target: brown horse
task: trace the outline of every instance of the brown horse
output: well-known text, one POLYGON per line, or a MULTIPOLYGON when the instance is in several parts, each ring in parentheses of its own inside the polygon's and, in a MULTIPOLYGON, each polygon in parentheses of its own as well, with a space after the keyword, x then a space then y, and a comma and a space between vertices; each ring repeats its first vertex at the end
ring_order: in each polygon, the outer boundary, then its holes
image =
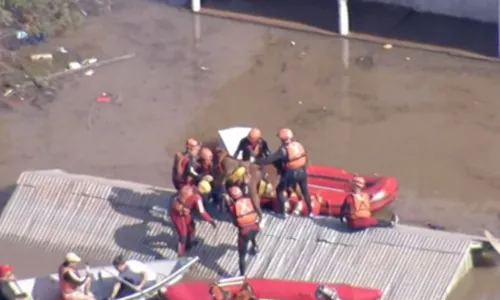
POLYGON ((272 164, 261 167, 255 163, 245 162, 234 158, 229 155, 228 152, 221 148, 217 147, 213 150, 214 154, 215 180, 216 185, 224 185, 227 178, 232 173, 238 168, 242 166, 246 168, 248 176, 248 181, 249 193, 253 204, 260 216, 262 216, 262 212, 260 202, 260 197, 258 191, 258 186, 260 181, 265 178, 275 187, 277 183, 277 170, 272 164))

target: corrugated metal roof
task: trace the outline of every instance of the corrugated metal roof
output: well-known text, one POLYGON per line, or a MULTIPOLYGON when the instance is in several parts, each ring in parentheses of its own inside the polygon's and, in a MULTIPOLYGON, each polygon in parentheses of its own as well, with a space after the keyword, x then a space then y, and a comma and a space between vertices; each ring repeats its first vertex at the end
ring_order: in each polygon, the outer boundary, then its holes
MULTIPOLYGON (((384 299, 405 300, 442 299, 458 268, 466 259, 473 241, 463 236, 399 225, 396 229, 371 229, 361 232, 345 232, 337 220, 329 219, 312 219, 300 217, 291 217, 285 220, 269 215, 265 215, 265 228, 257 239, 262 252, 249 259, 248 275, 254 277, 278 278, 330 282, 342 282, 381 289, 385 292, 384 299)), ((94 259, 109 259, 118 252, 125 252, 135 258, 150 260, 160 255, 169 258, 175 258, 176 238, 171 227, 166 223, 150 214, 149 210, 153 205, 168 206, 169 192, 144 185, 52 171, 23 172, 18 181, 17 187, 0 219, 0 238, 18 239, 30 244, 42 244, 60 250, 74 250, 94 259)), ((200 243, 190 254, 200 256, 200 265, 196 267, 194 276, 206 278, 237 274, 236 230, 229 222, 220 222, 216 231, 203 221, 196 227, 200 243)))

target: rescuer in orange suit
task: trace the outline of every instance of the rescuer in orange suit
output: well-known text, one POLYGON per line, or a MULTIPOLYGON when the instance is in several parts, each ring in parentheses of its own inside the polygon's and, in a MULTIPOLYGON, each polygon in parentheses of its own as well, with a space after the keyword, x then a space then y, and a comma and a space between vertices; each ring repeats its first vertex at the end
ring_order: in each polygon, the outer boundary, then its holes
POLYGON ((240 152, 242 152, 242 161, 253 161, 259 158, 264 158, 270 155, 270 150, 267 141, 262 138, 262 134, 260 129, 254 127, 250 131, 246 138, 241 139, 237 148, 233 156, 237 158, 240 152))
POLYGON ((252 243, 252 253, 255 254, 258 252, 258 246, 256 242, 256 237, 259 231, 258 218, 259 220, 258 214, 253 205, 252 200, 248 197, 244 196, 243 191, 237 186, 233 186, 229 188, 228 193, 231 198, 232 202, 229 207, 229 211, 233 217, 233 223, 238 229, 238 243, 239 267, 241 276, 245 276, 246 266, 245 257, 246 259, 248 244, 252 243))
POLYGON ((86 266, 86 276, 80 276, 77 269, 78 264, 81 263, 81 259, 76 253, 71 252, 66 254, 64 261, 59 267, 58 271, 61 296, 65 300, 95 300, 95 299, 91 292, 91 285, 90 268, 86 266))
POLYGON ((352 181, 353 185, 353 190, 346 198, 341 208, 340 218, 343 223, 347 223, 348 227, 354 230, 364 229, 370 227, 394 227, 398 222, 398 216, 394 214, 390 222, 372 217, 370 207, 370 195, 363 191, 365 184, 365 180, 363 177, 355 176, 352 181))
POLYGON ((176 189, 179 190, 185 185, 192 184, 194 183, 196 178, 199 174, 196 171, 198 167, 197 165, 198 155, 200 151, 201 145, 199 141, 193 138, 186 139, 186 147, 184 152, 180 152, 175 155, 173 167, 172 178, 173 184, 176 189))
MULTIPOLYGON (((265 164, 280 162, 281 167, 277 169, 280 176, 280 181, 276 188, 277 196, 281 206, 281 212, 285 218, 286 216, 285 208, 286 198, 285 191, 292 186, 298 185, 300 188, 305 200, 308 211, 312 212, 311 201, 307 184, 307 173, 306 168, 308 160, 306 151, 302 144, 295 140, 293 132, 287 128, 282 128, 277 135, 282 143, 277 151, 264 159, 257 159, 256 163, 260 165, 267 165, 265 164)), ((313 213, 309 213, 312 218, 313 213)))
POLYGON ((202 195, 207 194, 211 192, 211 184, 207 181, 203 180, 199 182, 198 187, 187 185, 181 188, 177 195, 172 202, 169 215, 173 223, 179 239, 178 246, 178 256, 185 256, 187 251, 196 245, 195 236, 195 224, 192 215, 192 210, 197 209, 203 219, 211 224, 215 230, 216 226, 215 222, 205 209, 203 202, 202 195))

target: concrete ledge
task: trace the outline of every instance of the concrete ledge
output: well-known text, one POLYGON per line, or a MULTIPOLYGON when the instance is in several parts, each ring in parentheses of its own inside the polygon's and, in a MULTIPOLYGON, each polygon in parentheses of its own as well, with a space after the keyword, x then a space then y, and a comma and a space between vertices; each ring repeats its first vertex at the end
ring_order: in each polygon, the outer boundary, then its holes
POLYGON ((434 0, 364 0, 364 2, 373 2, 393 5, 397 5, 409 8, 419 12, 427 12, 461 18, 466 18, 478 21, 496 23, 498 19, 498 0, 442 0, 438 1, 434 0))
MULTIPOLYGON (((316 27, 296 22, 280 20, 266 17, 233 12, 209 8, 202 8, 200 12, 201 14, 209 16, 229 19, 237 21, 246 22, 267 26, 299 31, 339 38, 345 38, 334 32, 326 30, 316 27)), ((383 38, 373 36, 360 33, 351 32, 351 34, 346 38, 353 40, 357 40, 380 44, 391 44, 397 47, 433 52, 446 54, 452 56, 479 60, 493 62, 500 62, 500 59, 479 54, 469 51, 446 47, 436 46, 400 40, 383 38)))

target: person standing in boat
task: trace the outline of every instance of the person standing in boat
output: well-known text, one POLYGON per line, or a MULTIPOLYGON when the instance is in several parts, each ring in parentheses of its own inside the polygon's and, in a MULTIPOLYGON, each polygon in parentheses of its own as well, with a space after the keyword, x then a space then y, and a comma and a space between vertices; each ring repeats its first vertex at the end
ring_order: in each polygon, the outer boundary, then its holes
POLYGON ((262 134, 260 129, 254 127, 250 131, 246 138, 241 139, 233 157, 237 158, 240 153, 242 153, 242 161, 253 161, 259 158, 265 158, 271 154, 270 149, 266 140, 262 138, 262 134))
POLYGON ((113 259, 112 265, 119 271, 118 280, 114 285, 109 299, 119 299, 138 293, 147 287, 148 284, 156 280, 156 273, 151 270, 142 262, 135 260, 126 260, 123 255, 119 255, 113 259))
POLYGON ((178 256, 185 256, 187 251, 196 245, 195 236, 195 224, 191 214, 193 209, 197 209, 203 219, 211 224, 215 229, 216 227, 215 222, 205 209, 203 202, 203 195, 209 194, 211 191, 211 184, 207 181, 203 180, 199 182, 197 187, 189 186, 184 186, 178 193, 178 194, 173 201, 169 213, 170 217, 173 223, 179 239, 178 246, 178 256))
POLYGON ((277 162, 279 162, 278 172, 280 176, 280 181, 276 188, 276 193, 281 206, 281 211, 286 218, 285 204, 287 200, 286 197, 286 192, 288 188, 298 185, 304 198, 307 208, 310 213, 309 216, 314 216, 307 184, 307 171, 306 169, 308 160, 306 151, 302 144, 295 140, 293 132, 289 128, 284 128, 279 131, 277 135, 282 143, 278 150, 266 158, 262 159, 257 159, 256 163, 260 165, 264 165, 272 163, 276 165, 277 162))
POLYGON ((20 289, 19 285, 16 278, 13 273, 13 269, 11 265, 5 264, 0 266, 0 300, 27 300, 30 298, 28 294, 20 289))
POLYGON ((229 210, 233 218, 233 223, 238 229, 238 243, 239 267, 241 276, 245 276, 246 268, 246 263, 245 261, 247 253, 248 245, 250 242, 252 245, 252 253, 255 254, 258 252, 258 246, 256 240, 257 235, 259 231, 259 227, 258 223, 259 217, 257 212, 254 207, 252 202, 249 197, 244 196, 243 191, 237 186, 232 186, 228 191, 228 193, 231 198, 232 202, 229 207, 229 210))
POLYGON ((380 220, 372 216, 371 212, 370 203, 371 199, 369 194, 363 191, 366 184, 365 179, 359 176, 355 176, 352 181, 352 191, 346 198, 341 208, 340 218, 342 223, 347 223, 348 227, 353 230, 361 230, 370 227, 393 227, 397 224, 399 219, 397 215, 393 214, 391 221, 380 220))
POLYGON ((60 290, 62 295, 62 299, 67 300, 95 300, 95 299, 90 290, 91 286, 90 270, 88 266, 86 268, 86 275, 82 277, 78 273, 77 267, 80 262, 81 264, 81 258, 77 254, 70 252, 65 256, 65 260, 60 266, 58 271, 59 277, 60 290))

